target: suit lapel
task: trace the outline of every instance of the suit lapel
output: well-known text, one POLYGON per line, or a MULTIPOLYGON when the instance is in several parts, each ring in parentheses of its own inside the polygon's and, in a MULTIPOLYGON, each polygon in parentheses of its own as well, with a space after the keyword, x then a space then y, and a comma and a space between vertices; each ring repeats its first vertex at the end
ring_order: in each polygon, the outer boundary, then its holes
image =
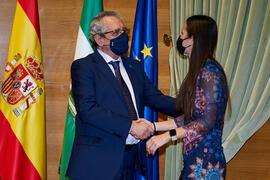
MULTIPOLYGON (((106 62, 100 54, 96 51, 94 54, 96 59, 97 66, 99 70, 104 76, 112 86, 113 88, 122 99, 122 103, 123 101, 125 104, 125 100, 123 94, 116 78, 106 62)), ((132 64, 126 59, 128 58, 121 56, 125 68, 131 82, 133 89, 133 91, 135 95, 137 110, 139 110, 138 104, 140 104, 140 101, 137 88, 140 86, 136 77, 136 73, 132 64)))
POLYGON ((117 80, 114 75, 113 73, 106 62, 101 55, 97 52, 94 53, 96 54, 94 54, 96 58, 97 67, 98 69, 108 81, 107 82, 111 84, 113 88, 122 99, 123 102, 125 102, 122 91, 121 90, 117 80))

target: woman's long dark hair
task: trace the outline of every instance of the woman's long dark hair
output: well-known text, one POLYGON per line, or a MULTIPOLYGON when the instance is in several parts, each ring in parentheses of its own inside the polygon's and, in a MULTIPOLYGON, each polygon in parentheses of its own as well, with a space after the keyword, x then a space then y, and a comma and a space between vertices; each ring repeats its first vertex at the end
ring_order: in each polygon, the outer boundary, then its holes
MULTIPOLYGON (((218 34, 216 22, 212 18, 208 16, 200 15, 196 15, 190 17, 186 20, 187 30, 189 37, 193 37, 193 48, 190 56, 189 63, 189 69, 187 75, 184 80, 180 88, 178 96, 176 100, 176 111, 184 113, 185 120, 192 120, 192 113, 194 104, 196 89, 197 78, 201 70, 208 59, 209 59, 215 62, 223 72, 225 76, 225 74, 223 69, 219 63, 215 60, 214 56, 214 52, 216 48, 218 34)), ((228 101, 229 103, 229 91, 227 86, 228 101)), ((226 75, 225 77, 226 84, 227 84, 226 75)))

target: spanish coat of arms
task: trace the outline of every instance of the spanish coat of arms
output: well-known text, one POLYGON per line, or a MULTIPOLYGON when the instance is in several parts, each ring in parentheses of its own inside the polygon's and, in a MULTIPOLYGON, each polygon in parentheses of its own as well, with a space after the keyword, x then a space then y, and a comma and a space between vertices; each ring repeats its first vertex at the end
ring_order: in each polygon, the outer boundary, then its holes
POLYGON ((38 97, 42 94, 43 90, 42 88, 39 88, 37 92, 33 94, 33 92, 38 86, 35 81, 36 80, 42 80, 43 78, 43 71, 41 62, 33 55, 27 57, 26 63, 24 68, 23 64, 18 64, 15 68, 14 65, 18 59, 21 58, 21 54, 17 54, 11 63, 7 63, 6 70, 6 72, 12 70, 12 71, 9 76, 5 79, 2 85, 1 92, 1 93, 8 104, 13 105, 15 105, 22 100, 26 98, 26 102, 21 106, 20 107, 13 110, 16 115, 20 115, 20 112, 28 108, 29 107, 29 103, 35 103, 37 97, 38 97), (27 98, 28 94, 31 97, 27 98))

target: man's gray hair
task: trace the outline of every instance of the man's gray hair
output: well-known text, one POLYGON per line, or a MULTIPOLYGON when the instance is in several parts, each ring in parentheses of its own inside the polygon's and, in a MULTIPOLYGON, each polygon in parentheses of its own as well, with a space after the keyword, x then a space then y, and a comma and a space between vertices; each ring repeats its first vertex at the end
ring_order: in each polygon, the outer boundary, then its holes
POLYGON ((113 11, 102 11, 104 12, 100 12, 96 17, 94 17, 90 25, 89 34, 90 40, 93 44, 93 45, 95 44, 96 45, 94 40, 94 36, 97 34, 98 34, 102 35, 105 31, 106 30, 102 22, 101 21, 104 17, 113 16, 119 18, 123 23, 123 18, 117 13, 113 11))

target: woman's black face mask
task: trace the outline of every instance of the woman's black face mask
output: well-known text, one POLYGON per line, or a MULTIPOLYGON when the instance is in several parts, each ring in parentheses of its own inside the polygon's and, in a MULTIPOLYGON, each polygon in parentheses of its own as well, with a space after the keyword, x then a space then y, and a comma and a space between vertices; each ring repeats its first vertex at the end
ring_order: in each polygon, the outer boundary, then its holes
POLYGON ((179 37, 177 41, 177 49, 179 53, 183 56, 187 56, 186 52, 185 54, 185 49, 190 46, 185 47, 182 45, 184 40, 188 39, 190 37, 183 39, 181 39, 179 35, 179 37))

